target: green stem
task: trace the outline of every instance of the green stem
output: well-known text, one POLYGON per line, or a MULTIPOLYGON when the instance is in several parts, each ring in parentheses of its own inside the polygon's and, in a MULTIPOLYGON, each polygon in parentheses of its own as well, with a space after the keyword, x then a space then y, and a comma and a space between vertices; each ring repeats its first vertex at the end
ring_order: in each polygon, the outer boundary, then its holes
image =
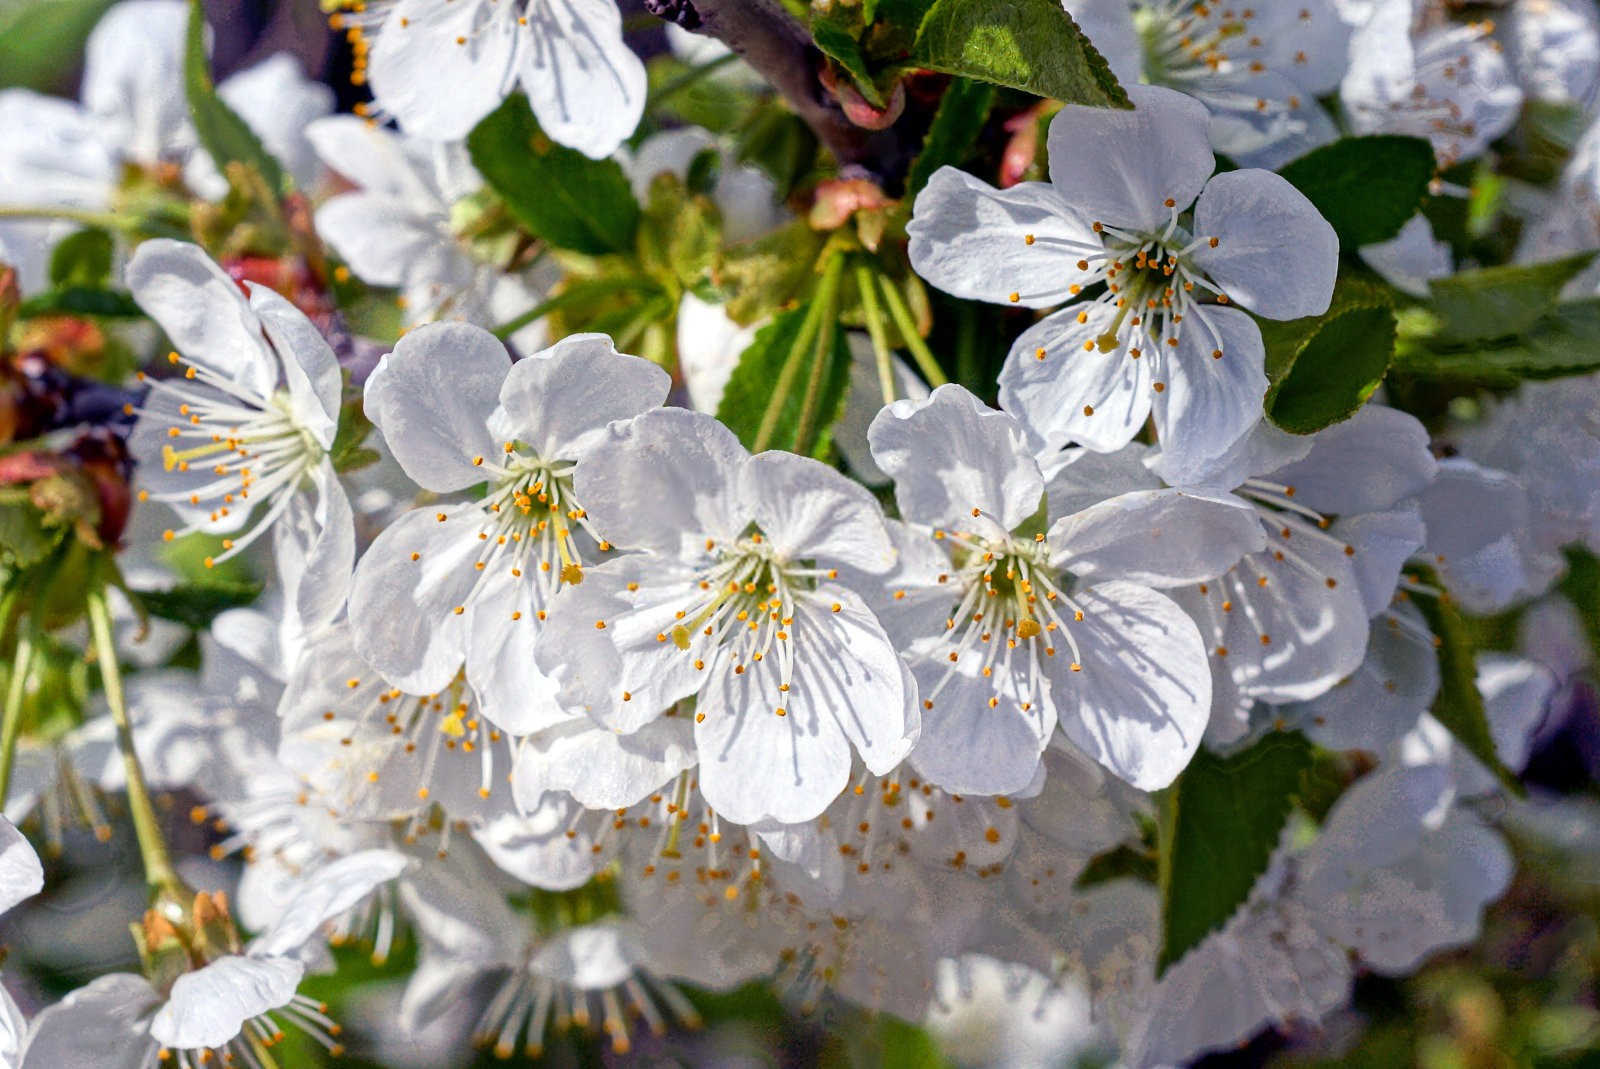
POLYGON ((114 230, 130 229, 136 224, 134 220, 111 213, 48 206, 0 205, 0 219, 28 219, 69 221, 114 230))
POLYGON ((891 404, 896 398, 891 351, 877 294, 877 284, 873 272, 864 264, 858 263, 855 268, 855 278, 862 301, 868 332, 874 351, 880 388, 884 405, 891 404))
POLYGON ((935 388, 948 382, 933 354, 919 333, 911 313, 899 291, 888 278, 880 275, 879 279, 885 300, 894 321, 929 386, 935 388))
POLYGON ((817 426, 823 385, 828 376, 838 332, 838 300, 844 257, 836 256, 830 263, 815 298, 824 306, 818 321, 818 331, 813 343, 812 357, 797 424, 794 452, 804 456, 810 456, 817 433, 817 426))
POLYGON ((26 681, 32 666, 35 649, 27 634, 19 634, 11 674, 7 685, 3 715, 0 721, 0 808, 8 798, 17 740, 20 734, 23 706, 26 693, 26 681))
POLYGON ((663 100, 694 84, 738 59, 737 53, 729 53, 690 69, 647 95, 646 109, 653 108, 663 100))
POLYGON ((111 629, 110 615, 104 582, 97 580, 87 595, 87 610, 93 642, 107 702, 116 730, 118 745, 123 757, 128 801, 148 885, 155 891, 181 897, 182 885, 173 866, 134 746, 111 629))
POLYGON ((810 348, 821 325, 822 302, 819 298, 831 275, 836 286, 843 262, 836 253, 829 261, 824 270, 824 276, 811 303, 769 398, 751 448, 751 452, 761 452, 770 446, 800 369, 801 354, 810 348))
POLYGON ((492 329, 491 333, 503 340, 529 324, 573 303, 594 298, 597 293, 646 292, 659 287, 642 279, 630 278, 611 281, 596 280, 571 286, 565 292, 549 298, 527 311, 492 329))

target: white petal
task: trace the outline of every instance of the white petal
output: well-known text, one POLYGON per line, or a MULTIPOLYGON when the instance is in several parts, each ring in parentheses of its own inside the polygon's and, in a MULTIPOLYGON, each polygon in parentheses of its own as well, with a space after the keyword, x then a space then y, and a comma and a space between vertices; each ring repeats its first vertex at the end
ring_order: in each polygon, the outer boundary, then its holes
POLYGON ((1067 104, 1052 121, 1047 140, 1051 181, 1061 196, 1082 218, 1141 231, 1159 230, 1171 217, 1168 199, 1181 211, 1197 197, 1216 164, 1207 137, 1208 118, 1204 105, 1177 91, 1154 86, 1129 86, 1127 92, 1135 111, 1067 104))
POLYGON ((574 474, 574 487, 599 535, 622 548, 650 549, 671 556, 692 557, 702 552, 706 537, 723 543, 741 535, 749 518, 735 503, 734 489, 747 454, 731 431, 708 415, 680 409, 660 409, 610 428, 605 446, 590 452, 574 474))
POLYGON ((881 508, 867 489, 814 459, 776 450, 760 453, 746 461, 739 474, 739 497, 781 559, 814 559, 824 565, 846 565, 874 573, 886 571, 895 559, 881 508))
POLYGON ((1437 479, 1422 493, 1420 504, 1427 531, 1427 552, 1433 556, 1451 592, 1469 611, 1485 614, 1501 611, 1538 589, 1538 583, 1523 565, 1522 545, 1531 518, 1527 490, 1512 475, 1479 466, 1460 456, 1440 462, 1437 479))
POLYGON ((1100 54, 1106 59, 1118 81, 1124 85, 1137 85, 1143 78, 1143 46, 1126 0, 1064 0, 1063 5, 1100 54))
POLYGON ((318 493, 314 505, 305 494, 295 495, 284 518, 274 526, 275 557, 287 598, 307 630, 331 621, 344 606, 350 588, 356 554, 354 521, 348 497, 331 465, 324 462, 312 470, 311 477, 318 493))
POLYGON ((365 385, 365 407, 408 476, 429 490, 446 493, 484 481, 484 473, 472 463, 476 457, 494 456, 503 444, 494 440, 486 426, 511 363, 503 345, 487 331, 464 323, 428 324, 408 332, 380 362, 365 385))
POLYGON ((702 300, 691 291, 686 291, 680 303, 676 323, 676 345, 679 369, 692 407, 702 412, 715 413, 730 377, 742 353, 752 343, 761 323, 741 327, 728 316, 723 305, 702 300))
POLYGON ((1211 706, 1211 674, 1200 635, 1193 621, 1168 597, 1124 581, 1098 585, 1075 598, 1086 618, 1079 624, 1069 624, 1080 649, 1082 671, 1068 672, 1064 648, 1046 662, 1056 694, 1061 729, 1071 742, 1127 782, 1145 791, 1165 787, 1183 770, 1202 740, 1211 706))
POLYGON ((1108 330, 1116 312, 1108 306, 1095 304, 1081 309, 1070 307, 1043 318, 1015 340, 999 378, 1000 406, 1017 417, 1032 433, 1053 448, 1074 442, 1098 452, 1112 452, 1127 444, 1141 430, 1151 409, 1151 359, 1133 359, 1122 350, 1107 354, 1094 349, 1093 342, 1108 330))
POLYGON ((285 1005, 293 998, 305 968, 299 961, 280 957, 256 958, 230 955, 215 959, 198 970, 180 976, 173 985, 167 1001, 150 1022, 150 1034, 165 1047, 176 1049, 217 1048, 237 1036, 247 1020, 285 1005))
POLYGON ((1329 308, 1340 250, 1337 235, 1306 197, 1281 176, 1263 170, 1245 169, 1218 175, 1207 184, 1195 208, 1196 236, 1219 238, 1215 249, 1204 244, 1192 255, 1197 263, 1234 301, 1267 318, 1285 320, 1321 314, 1329 308))
POLYGON ((1242 167, 1273 170, 1339 137, 1338 127, 1316 99, 1283 74, 1268 69, 1241 78, 1235 75, 1215 89, 1196 86, 1193 94, 1211 110, 1210 140, 1217 152, 1229 157, 1242 167))
POLYGON ((962 170, 942 166, 917 195, 907 231, 910 237, 908 252, 914 271, 934 286, 957 297, 1034 308, 1048 307, 1067 300, 1071 284, 1083 282, 1084 273, 1076 265, 1086 254, 1102 247, 1101 239, 1073 213, 1056 189, 1046 182, 1028 182, 1000 191, 962 170))
POLYGON ((1436 240, 1427 217, 1419 212, 1406 222, 1397 235, 1389 241, 1363 246, 1358 250, 1361 258, 1391 285, 1412 296, 1427 299, 1430 294, 1430 280, 1451 275, 1453 268, 1453 254, 1448 243, 1436 240))
POLYGON ((1357 552, 1350 558, 1361 591, 1363 603, 1369 615, 1374 615, 1388 607, 1395 593, 1401 572, 1408 560, 1423 547, 1423 523, 1415 505, 1408 504, 1391 510, 1359 514, 1338 520, 1329 529, 1330 534, 1354 547, 1357 552))
POLYGON ((513 6, 476 0, 441 4, 431 0, 399 0, 388 14, 371 51, 368 74, 375 98, 382 109, 396 117, 407 133, 438 140, 461 139, 508 94, 519 31, 513 6))
POLYGON ((976 664, 954 668, 936 658, 919 658, 913 671, 922 694, 939 693, 922 710, 922 735, 908 760, 930 782, 950 792, 975 794, 1008 794, 1020 791, 1034 779, 1055 721, 1047 695, 1025 693, 1020 673, 1005 673, 986 678, 979 675, 976 664), (1019 707, 1025 700, 1033 706, 1026 712, 1019 707), (999 700, 995 707, 988 705, 991 698, 999 700))
POLYGON ((402 287, 416 277, 416 264, 437 255, 436 249, 444 240, 435 221, 417 213, 402 200, 393 196, 362 192, 338 194, 325 202, 315 212, 316 231, 338 254, 357 277, 375 286, 402 287))
MULTIPOLYGON (((367 194, 393 205, 398 212, 422 219, 434 214, 443 223, 453 197, 445 191, 437 180, 451 154, 440 151, 435 143, 405 136, 352 115, 337 115, 311 122, 305 132, 324 164, 367 194)), ((329 199, 329 204, 342 200, 348 193, 329 199)), ((324 234, 319 214, 317 230, 324 234)))
POLYGON ((298 893, 287 904, 278 922, 251 944, 249 952, 254 959, 294 954, 315 935, 323 924, 350 910, 380 886, 395 878, 413 864, 405 855, 390 850, 372 849, 358 852, 319 867, 304 880, 298 893))
POLYGON ((1428 448, 1429 436, 1422 424, 1410 414, 1378 404, 1367 404, 1348 419, 1317 432, 1310 451, 1303 459, 1271 472, 1270 480, 1295 489, 1294 500, 1326 514, 1345 514, 1383 510, 1422 492, 1436 477, 1437 465, 1428 448), (1360 479, 1348 478, 1354 470, 1363 473, 1360 479))
POLYGON ((95 979, 39 1013, 30 1026, 20 1061, 24 1069, 64 1069, 71 1066, 93 1066, 99 1069, 145 1069, 156 1048, 141 1022, 161 1001, 161 997, 142 976, 114 972, 95 979))
POLYGON ((794 676, 789 692, 774 697, 779 701, 787 699, 790 717, 818 710, 835 718, 869 770, 876 775, 886 775, 904 758, 918 738, 920 722, 915 685, 878 620, 857 594, 837 584, 821 583, 812 596, 801 601, 797 609, 793 642, 805 644, 796 648, 794 676))
POLYGON ((1081 581, 1098 582, 1115 578, 1154 587, 1173 586, 1210 579, 1230 569, 1244 554, 1265 548, 1265 537, 1253 506, 1231 494, 1204 495, 1171 489, 1132 492, 1113 497, 1057 521, 1049 531, 1053 566, 1066 569, 1081 581))
POLYGON ((1036 513, 1045 484, 1020 425, 1008 414, 988 408, 962 386, 947 383, 924 400, 900 400, 880 410, 867 432, 876 463, 896 481, 896 501, 905 519, 934 526, 970 526, 973 509, 980 509, 1009 532, 1036 513))
POLYGON ((357 651, 395 685, 417 694, 434 693, 448 684, 461 666, 468 640, 465 618, 453 610, 464 606, 479 576, 473 565, 478 553, 479 509, 472 504, 452 506, 441 514, 428 507, 407 513, 382 532, 359 562, 351 588, 349 610, 357 651))
POLYGON ((271 396, 280 380, 278 362, 272 357, 261 334, 261 326, 238 286, 198 246, 166 239, 153 239, 140 245, 126 268, 127 285, 143 310, 155 319, 185 359, 208 366, 265 398, 271 396))
POLYGON ((647 89, 644 65, 623 41, 621 14, 613 0, 539 0, 526 8, 527 27, 520 45, 516 70, 541 126, 552 139, 596 159, 608 157, 635 130, 643 111, 647 89))
POLYGON ((149 166, 180 153, 194 143, 182 75, 188 8, 178 0, 144 0, 113 6, 96 25, 86 44, 81 98, 86 108, 107 122, 123 152, 135 162, 149 166))
POLYGON ((466 651, 467 677, 487 719, 509 735, 522 736, 571 719, 569 713, 560 705, 557 682, 540 670, 532 653, 542 629, 539 615, 544 606, 542 589, 527 579, 512 575, 510 567, 501 565, 482 577, 474 591, 466 625, 472 637, 466 651))
POLYGON ((340 413, 342 378, 337 358, 324 337, 301 311, 268 286, 248 282, 250 304, 281 363, 295 418, 326 449, 333 444, 340 413))
MULTIPOLYGON (((1555 675, 1542 665, 1522 657, 1484 652, 1477 657, 1475 683, 1482 694, 1497 754, 1510 770, 1519 771, 1524 768, 1530 755, 1533 733, 1544 719, 1557 686, 1555 675)), ((1477 766, 1476 759, 1468 756, 1467 760, 1477 766)), ((1487 771, 1480 769, 1488 781, 1487 771)))
MULTIPOLYGON (((1371 629, 1366 655, 1358 670, 1324 694, 1307 702, 1282 707, 1284 716, 1301 724, 1317 744, 1333 749, 1359 749, 1382 753, 1416 725, 1418 717, 1430 707, 1439 687, 1438 652, 1411 628, 1403 628, 1380 616, 1371 629)), ((1414 609, 1404 610, 1415 624, 1421 624, 1414 609)))
POLYGON ((582 833, 570 840, 565 831, 575 823, 575 812, 583 811, 575 801, 548 795, 539 812, 526 815, 506 813, 473 830, 473 838, 502 870, 533 886, 551 890, 568 890, 585 884, 606 861, 582 833))
POLYGON ((1113 453, 1098 453, 1084 449, 1066 450, 1049 459, 1045 468, 1047 500, 1050 522, 1054 523, 1062 518, 1123 493, 1161 489, 1162 481, 1146 467, 1152 449, 1141 443, 1132 443, 1113 453))
POLYGON ((633 805, 671 781, 679 773, 693 767, 697 759, 694 751, 692 727, 687 716, 667 716, 655 720, 629 735, 620 735, 585 719, 545 731, 528 739, 518 752, 514 769, 513 791, 520 809, 533 810, 547 791, 564 791, 586 807, 600 809, 622 809, 633 805))
POLYGON ((1166 376, 1165 389, 1155 395, 1153 412, 1167 467, 1183 483, 1191 482, 1194 471, 1208 469, 1251 431, 1262 416, 1263 400, 1268 384, 1264 369, 1265 352, 1258 326, 1248 315, 1232 307, 1196 308, 1180 337, 1180 345, 1168 354, 1164 369, 1166 376), (1219 349, 1224 354, 1218 359, 1212 355, 1219 349))
POLYGON ((309 190, 315 187, 319 169, 316 154, 306 135, 309 124, 332 113, 335 105, 334 94, 329 87, 306 77, 299 60, 289 52, 279 52, 229 77, 217 85, 218 95, 243 118, 262 141, 265 148, 284 165, 300 188, 309 190))
POLYGON ((551 347, 515 363, 498 393, 501 411, 496 413, 490 430, 529 444, 537 455, 548 460, 577 460, 603 440, 606 424, 638 415, 663 404, 670 386, 670 376, 659 367, 638 357, 618 353, 611 339, 603 334, 577 334, 564 338, 551 347))
POLYGON ((1149 468, 1172 485, 1230 490, 1238 487, 1251 477, 1265 474, 1304 457, 1311 449, 1314 438, 1308 435, 1296 435, 1280 430, 1263 418, 1243 437, 1218 458, 1201 458, 1162 450, 1146 461, 1149 468))
POLYGON ((43 888, 43 870, 38 856, 29 842, 10 821, 0 817, 0 913, 7 912, 22 901, 38 893, 43 888))
POLYGON ((640 932, 613 920, 606 920, 592 924, 570 928, 545 943, 531 960, 530 967, 541 974, 583 991, 608 989, 622 984, 633 976, 639 951, 640 932))

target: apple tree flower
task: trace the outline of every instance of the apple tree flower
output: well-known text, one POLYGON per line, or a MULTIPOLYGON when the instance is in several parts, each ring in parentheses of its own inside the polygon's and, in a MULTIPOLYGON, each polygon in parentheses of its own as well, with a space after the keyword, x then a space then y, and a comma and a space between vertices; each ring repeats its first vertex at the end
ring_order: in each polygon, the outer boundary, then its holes
POLYGON ((574 486, 575 465, 596 450, 611 451, 606 426, 661 405, 669 386, 667 373, 637 357, 618 353, 605 335, 575 335, 512 365, 503 344, 480 327, 442 322, 408 332, 374 370, 365 387, 365 408, 407 475, 430 492, 448 495, 487 482, 483 498, 418 508, 386 527, 356 568, 349 604, 356 651, 390 684, 412 694, 436 694, 450 687, 463 667, 488 721, 518 736, 565 719, 550 678, 534 661, 532 649, 557 589, 584 581, 585 566, 606 548, 604 530, 589 518, 587 494, 574 486))
POLYGON ((331 21, 360 40, 367 57, 366 74, 380 114, 393 117, 410 133, 440 140, 459 140, 516 89, 525 92, 543 130, 553 139, 597 159, 610 155, 634 130, 642 114, 647 89, 644 65, 622 40, 622 14, 613 0, 346 0, 331 21))
POLYGON ((1051 179, 998 190, 955 168, 941 168, 917 197, 909 230, 911 263, 923 278, 957 297, 1038 309, 1073 302, 1040 320, 1014 341, 999 382, 1003 405, 1050 414, 1033 428, 1054 446, 1073 442, 1100 451, 1112 451, 1129 442, 1152 413, 1163 448, 1198 463, 1219 457, 1259 420, 1266 386, 1263 345, 1257 324, 1234 303, 1270 319, 1291 319, 1323 313, 1331 298, 1338 253, 1338 238, 1306 198, 1283 178, 1262 170, 1243 169, 1215 176, 1204 105, 1172 90, 1151 86, 1129 89, 1133 112, 1067 105, 1052 122, 1048 141, 1051 179))
POLYGON ((895 559, 881 512, 869 492, 816 461, 774 450, 751 457, 728 429, 706 414, 665 408, 619 424, 577 466, 573 484, 597 533, 628 553, 586 574, 585 581, 557 599, 538 649, 538 666, 559 683, 563 703, 620 732, 636 732, 677 702, 693 697, 701 789, 718 814, 737 823, 808 820, 820 813, 848 782, 853 748, 875 773, 896 766, 918 736, 915 692, 885 631, 859 594, 838 581, 841 566, 881 574, 895 559))

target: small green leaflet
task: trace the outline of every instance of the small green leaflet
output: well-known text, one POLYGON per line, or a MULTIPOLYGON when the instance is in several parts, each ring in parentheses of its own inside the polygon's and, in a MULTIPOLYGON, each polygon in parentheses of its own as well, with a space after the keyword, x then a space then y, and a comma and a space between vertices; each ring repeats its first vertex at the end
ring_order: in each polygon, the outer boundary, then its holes
POLYGON ((96 288, 103 287, 111 275, 114 246, 112 235, 99 227, 90 227, 76 232, 61 240, 52 251, 49 268, 50 283, 55 287, 78 286, 96 288))
POLYGON ((1435 378, 1449 378, 1500 386, 1515 386, 1518 380, 1554 378, 1600 370, 1600 297, 1560 304, 1518 337, 1463 347, 1436 347, 1423 340, 1404 339, 1396 356, 1395 369, 1412 374, 1435 378))
POLYGON ((915 160, 907 177, 905 203, 909 206, 911 200, 940 166, 961 164, 981 132, 994 97, 994 88, 987 83, 959 78, 953 80, 946 90, 924 141, 922 150, 915 160))
POLYGON ((113 318, 142 318, 144 313, 130 295, 124 291, 74 286, 40 292, 24 300, 18 309, 18 315, 23 318, 51 315, 95 316, 113 318))
POLYGON ((862 26, 850 16, 859 12, 836 4, 827 14, 812 16, 811 29, 816 46, 848 73, 856 89, 867 102, 876 108, 884 108, 888 102, 875 84, 858 38, 862 26))
POLYGON ((1386 374, 1395 349, 1396 325, 1387 294, 1379 286, 1347 276, 1338 282, 1328 311, 1322 315, 1284 322, 1258 320, 1266 350, 1266 372, 1270 383, 1265 400, 1267 416, 1274 424, 1291 433, 1308 434, 1350 417, 1371 396, 1386 374))
POLYGON ((133 591, 135 597, 151 615, 182 624, 195 629, 206 628, 223 611, 248 605, 258 597, 262 589, 260 583, 216 581, 216 582, 181 584, 165 590, 133 591))
POLYGON ((1386 241, 1396 236, 1406 221, 1418 211, 1435 171, 1434 153, 1428 141, 1419 138, 1390 135, 1345 138, 1315 149, 1284 166, 1279 173, 1311 201, 1338 234, 1342 251, 1353 253, 1359 246, 1386 241))
POLYGON ((288 192, 292 183, 278 161, 267 151, 251 129, 217 94, 210 72, 206 44, 206 23, 202 0, 190 0, 190 12, 184 58, 184 85, 190 113, 200 143, 211 156, 219 171, 230 163, 238 162, 257 171, 270 188, 280 193, 288 192))
POLYGON ((807 331, 812 305, 804 305, 780 314, 758 332, 753 342, 741 355, 718 406, 717 417, 733 431, 747 448, 795 449, 800 430, 800 421, 806 385, 815 371, 821 375, 815 434, 809 453, 824 456, 830 443, 829 429, 841 410, 849 378, 850 355, 844 332, 835 321, 821 324, 820 329, 831 335, 831 344, 818 344, 816 326, 807 331), (766 442, 759 442, 763 424, 771 426, 766 442), (819 354, 826 364, 820 369, 813 367, 819 354))
POLYGON ((1536 264, 1510 264, 1462 272, 1430 282, 1431 310, 1440 319, 1434 340, 1447 344, 1513 337, 1530 329, 1548 312, 1555 308, 1564 286, 1587 267, 1596 254, 1590 252, 1536 264))
POLYGON ((1057 0, 935 0, 920 25, 909 64, 997 84, 1065 102, 1106 107, 1130 107, 1129 100, 1107 64, 1057 0))
MULTIPOLYGON (((1432 715, 1451 732, 1463 747, 1487 767, 1511 793, 1521 798, 1526 792, 1514 774, 1498 756, 1481 693, 1476 684, 1475 651, 1467 624, 1453 602, 1446 597, 1416 596, 1409 600, 1420 611, 1437 640, 1441 685, 1431 710, 1432 715)), ((1442 589, 1437 577, 1427 568, 1414 568, 1423 583, 1442 589)))
POLYGON ((1299 732, 1276 732, 1229 758, 1218 758, 1202 747, 1176 782, 1162 795, 1158 880, 1162 902, 1162 942, 1156 970, 1162 973, 1235 915, 1266 868, 1314 758, 1313 748, 1299 732))
POLYGON ((466 137, 472 162, 522 226, 533 234, 558 247, 594 255, 631 250, 640 211, 626 176, 615 160, 592 160, 575 150, 556 144, 543 134, 524 96, 516 93, 486 117, 466 137))

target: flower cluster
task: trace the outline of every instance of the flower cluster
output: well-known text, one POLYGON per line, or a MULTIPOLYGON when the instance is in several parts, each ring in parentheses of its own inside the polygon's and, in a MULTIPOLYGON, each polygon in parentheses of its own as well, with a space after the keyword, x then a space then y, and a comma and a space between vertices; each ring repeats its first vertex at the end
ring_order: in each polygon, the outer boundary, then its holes
MULTIPOLYGON (((456 1065, 469 1044, 534 1059, 567 1026, 599 1032, 614 1051, 717 1021, 702 993, 766 982, 790 1010, 877 1010, 951 1034, 988 974, 1039 1020, 1074 1002, 1080 1043, 1134 1066, 1177 1064, 1346 1007, 1359 973, 1406 977, 1437 950, 1471 943, 1518 866, 1498 818, 1563 812, 1524 771, 1586 694, 1600 564, 1600 323, 1590 262, 1600 242, 1600 122, 1552 158, 1534 103, 1586 120, 1600 86, 1600 17, 1578 0, 1512 0, 1497 27, 1430 0, 1274 0, 1243 10, 1184 0, 1030 2, 1026 29, 995 4, 813 5, 808 22, 774 5, 648 0, 673 49, 649 60, 613 0, 323 0, 361 102, 348 114, 286 54, 212 84, 200 4, 125 0, 90 35, 80 101, 5 89, 0 100, 0 764, 0 908, 21 933, 112 840, 139 857, 145 904, 111 901, 136 951, 49 1005, 31 980, 0 999, 0 1067, 297 1067, 343 1051, 456 1065), (394 984, 381 1005, 331 996, 357 945, 394 984), (997 73, 996 34, 1048 64, 997 73)), ((16 973, 83 974, 29 949, 16 973)))

